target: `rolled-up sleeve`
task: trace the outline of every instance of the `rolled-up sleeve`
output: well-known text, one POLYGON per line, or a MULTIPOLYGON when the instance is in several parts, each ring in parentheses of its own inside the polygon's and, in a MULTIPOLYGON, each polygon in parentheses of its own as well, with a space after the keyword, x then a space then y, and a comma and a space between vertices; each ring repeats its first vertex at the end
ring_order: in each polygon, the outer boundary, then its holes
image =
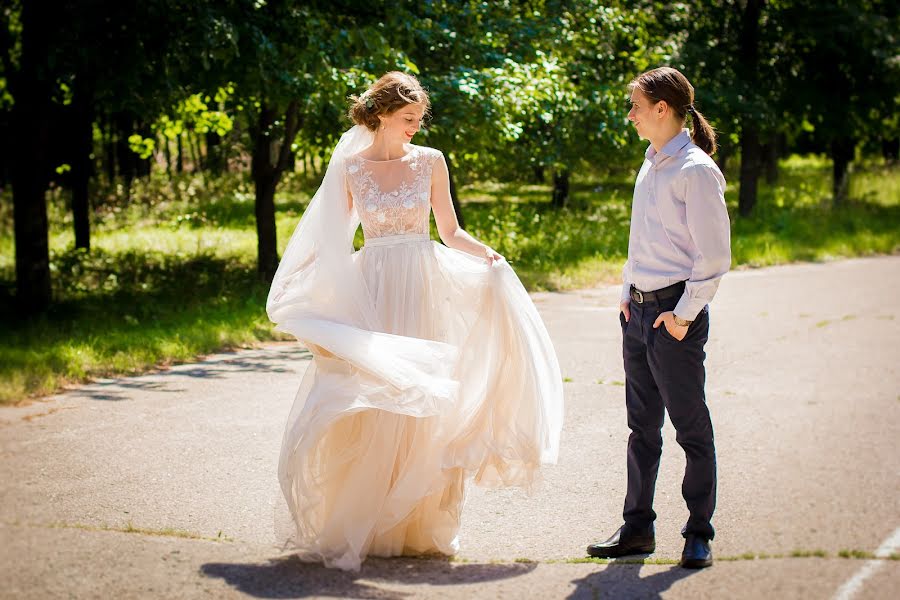
POLYGON ((686 288, 674 311, 675 315, 688 320, 693 320, 706 304, 712 301, 722 277, 730 269, 731 261, 730 238, 730 223, 724 197, 725 182, 720 173, 711 167, 703 164, 695 164, 684 168, 685 188, 686 221, 696 252, 690 278, 686 283, 686 288))

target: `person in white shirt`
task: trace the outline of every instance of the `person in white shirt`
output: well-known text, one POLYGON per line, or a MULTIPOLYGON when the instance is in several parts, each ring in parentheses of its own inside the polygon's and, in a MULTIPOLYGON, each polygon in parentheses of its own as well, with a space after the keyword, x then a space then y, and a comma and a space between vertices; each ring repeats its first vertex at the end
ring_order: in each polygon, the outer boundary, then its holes
POLYGON ((655 551, 653 498, 662 448, 661 428, 667 410, 687 459, 682 491, 691 515, 682 530, 685 545, 680 565, 687 568, 702 568, 712 565, 710 542, 715 534, 711 521, 716 499, 716 464, 712 423, 705 399, 705 350, 709 328, 709 306, 721 279, 731 266, 730 225, 724 198, 725 178, 710 156, 716 151, 715 132, 694 105, 694 89, 684 75, 674 68, 661 67, 642 74, 629 84, 632 106, 628 116, 640 137, 650 142, 635 185, 627 260, 624 266, 620 316, 622 326, 628 424, 631 432, 628 443, 628 483, 623 514, 625 523, 609 540, 588 546, 588 555, 605 558, 655 551), (692 130, 683 128, 690 115, 692 130))

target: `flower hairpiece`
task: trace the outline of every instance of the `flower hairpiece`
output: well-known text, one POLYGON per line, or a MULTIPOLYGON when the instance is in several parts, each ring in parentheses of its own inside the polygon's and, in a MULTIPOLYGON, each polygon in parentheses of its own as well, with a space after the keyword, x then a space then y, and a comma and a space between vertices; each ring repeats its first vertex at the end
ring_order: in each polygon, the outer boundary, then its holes
POLYGON ((370 97, 365 98, 365 105, 368 110, 372 110, 374 108, 375 104, 374 100, 370 97))

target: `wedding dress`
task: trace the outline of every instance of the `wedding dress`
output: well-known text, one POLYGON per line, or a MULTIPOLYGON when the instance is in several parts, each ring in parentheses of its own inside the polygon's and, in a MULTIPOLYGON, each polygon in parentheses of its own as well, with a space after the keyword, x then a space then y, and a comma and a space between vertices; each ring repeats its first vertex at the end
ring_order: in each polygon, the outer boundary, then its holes
POLYGON ((358 570, 364 557, 430 553, 455 554, 467 481, 488 486, 520 486, 530 491, 539 478, 540 465, 556 462, 562 419, 562 383, 556 356, 546 329, 527 293, 506 261, 494 263, 435 243, 429 237, 431 176, 434 163, 444 158, 438 150, 413 145, 402 159, 371 162, 358 154, 373 141, 372 134, 359 125, 346 133, 334 151, 324 180, 289 243, 270 291, 266 309, 279 330, 291 333, 307 346, 314 357, 301 383, 285 429, 278 471, 283 500, 276 509, 276 534, 282 547, 292 549, 304 560, 324 562, 326 566, 358 570), (361 220, 366 243, 354 252, 352 237, 361 220), (348 210, 348 190, 354 207, 348 210))

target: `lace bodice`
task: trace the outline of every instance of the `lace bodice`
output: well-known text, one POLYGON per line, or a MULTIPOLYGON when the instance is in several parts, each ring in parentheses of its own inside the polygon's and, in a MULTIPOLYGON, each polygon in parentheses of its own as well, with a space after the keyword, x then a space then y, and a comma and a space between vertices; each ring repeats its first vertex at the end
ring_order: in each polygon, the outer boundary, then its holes
POLYGON ((351 156, 346 162, 347 180, 355 207, 359 215, 366 239, 405 234, 429 234, 431 176, 435 160, 441 156, 440 150, 413 145, 409 153, 399 159, 384 161, 372 161, 357 155, 351 156))

